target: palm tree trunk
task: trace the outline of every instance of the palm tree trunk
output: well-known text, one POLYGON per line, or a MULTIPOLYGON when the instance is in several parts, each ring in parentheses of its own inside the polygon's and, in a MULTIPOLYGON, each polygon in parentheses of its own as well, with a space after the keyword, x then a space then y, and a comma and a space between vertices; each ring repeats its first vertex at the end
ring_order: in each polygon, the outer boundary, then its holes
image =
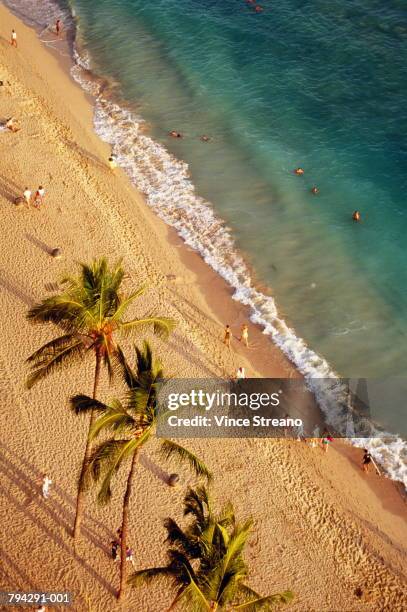
POLYGON ((138 451, 135 451, 133 455, 131 465, 128 476, 127 481, 126 489, 123 501, 122 526, 121 527, 121 556, 120 579, 120 586, 118 594, 118 598, 119 600, 123 598, 125 593, 126 585, 127 570, 126 565, 127 561, 126 559, 127 545, 128 525, 129 505, 132 487, 133 476, 138 455, 138 451))
MULTIPOLYGON (((78 489, 76 503, 76 510, 73 534, 75 540, 79 537, 85 502, 85 485, 87 468, 91 453, 91 449, 90 432, 95 420, 96 413, 93 409, 91 412, 88 432, 84 456, 81 469, 78 485, 78 489)), ((96 399, 97 390, 100 378, 101 358, 99 351, 96 351, 96 359, 93 392, 93 399, 96 399)))

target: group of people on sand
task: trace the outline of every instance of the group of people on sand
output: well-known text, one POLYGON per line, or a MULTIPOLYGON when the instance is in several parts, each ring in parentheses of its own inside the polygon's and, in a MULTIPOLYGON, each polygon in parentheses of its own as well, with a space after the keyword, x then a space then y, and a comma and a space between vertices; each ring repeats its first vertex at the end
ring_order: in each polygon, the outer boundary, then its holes
POLYGON ((35 208, 39 209, 43 203, 45 195, 45 191, 44 186, 40 185, 33 195, 31 190, 26 186, 23 194, 23 198, 28 208, 32 204, 35 208))
MULTIPOLYGON (((358 222, 362 221, 361 220, 361 216, 360 212, 357 210, 353 212, 352 217, 353 221, 358 222)), ((302 167, 298 167, 293 170, 295 175, 299 176, 303 176, 304 174, 304 170, 302 167)), ((310 192, 314 195, 315 195, 319 194, 319 190, 318 187, 314 186, 310 189, 310 192)))
MULTIPOLYGON (((10 40, 11 47, 12 46, 16 48, 18 47, 17 39, 17 35, 16 30, 12 29, 10 40)), ((55 23, 55 32, 58 38, 62 30, 62 23, 61 19, 57 19, 55 23)))
MULTIPOLYGON (((241 331, 239 341, 243 343, 249 349, 249 338, 248 325, 244 323, 241 327, 241 331)), ((233 336, 231 328, 229 324, 227 324, 224 330, 224 334, 223 343, 229 348, 231 348, 231 341, 233 336)), ((237 370, 234 379, 238 382, 246 378, 246 373, 244 367, 240 366, 237 370)))
MULTIPOLYGON (((248 338, 248 325, 244 323, 241 327, 241 333, 239 339, 240 342, 244 343, 247 348, 249 347, 248 338)), ((230 348, 231 346, 232 332, 231 328, 229 324, 228 323, 225 327, 224 332, 224 336, 223 343, 230 348)))
MULTIPOLYGON (((120 554, 121 546, 122 532, 121 528, 118 528, 116 534, 118 536, 111 541, 111 557, 113 561, 118 562, 120 561, 120 554)), ((126 547, 126 561, 129 562, 134 563, 134 555, 133 551, 130 547, 126 547)))

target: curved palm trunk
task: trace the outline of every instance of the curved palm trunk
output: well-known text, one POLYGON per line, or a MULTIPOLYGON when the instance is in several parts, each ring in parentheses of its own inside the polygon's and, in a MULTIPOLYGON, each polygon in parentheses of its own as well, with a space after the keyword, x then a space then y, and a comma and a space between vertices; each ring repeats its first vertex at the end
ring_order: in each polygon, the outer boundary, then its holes
POLYGON ((132 487, 133 476, 138 456, 138 451, 135 451, 133 455, 131 465, 128 476, 127 481, 126 489, 123 501, 122 526, 121 527, 122 531, 121 540, 121 555, 120 578, 120 586, 118 594, 118 598, 119 600, 123 598, 125 593, 127 573, 126 563, 127 563, 126 559, 127 543, 128 527, 129 505, 132 487))
MULTIPOLYGON (((87 467, 91 454, 91 449, 90 432, 95 420, 96 414, 93 409, 91 412, 88 432, 84 456, 81 469, 78 485, 78 489, 76 503, 76 510, 73 534, 75 541, 80 534, 81 524, 85 502, 85 483, 87 467)), ((98 351, 96 354, 96 360, 94 380, 93 393, 92 398, 96 399, 97 390, 100 378, 101 360, 101 356, 98 351)))

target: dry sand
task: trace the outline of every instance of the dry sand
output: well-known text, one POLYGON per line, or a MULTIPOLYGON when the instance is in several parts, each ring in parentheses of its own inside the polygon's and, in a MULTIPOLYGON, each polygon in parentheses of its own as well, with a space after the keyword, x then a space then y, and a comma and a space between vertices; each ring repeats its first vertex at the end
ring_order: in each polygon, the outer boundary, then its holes
MULTIPOLYGON (((234 343, 231 352, 221 343, 224 323, 229 322, 237 333, 248 311, 230 299, 230 289, 155 216, 119 169, 114 175, 105 167, 109 150, 92 131, 92 107, 85 95, 37 39, 36 34, 0 6, 0 78, 12 84, 0 89, 0 119, 14 114, 23 126, 18 134, 0 131, 0 226, 1 238, 0 297, 2 340, 0 347, 1 407, 0 436, 1 589, 69 590, 75 594, 74 610, 160 612, 167 608, 172 596, 164 587, 132 591, 121 609, 113 596, 118 586, 118 568, 109 558, 109 541, 119 525, 124 481, 120 472, 110 507, 100 508, 90 494, 83 538, 75 556, 68 530, 72 527, 76 484, 87 427, 86 419, 71 416, 66 399, 75 392, 91 393, 92 361, 51 376, 28 393, 24 386, 26 357, 54 334, 52 329, 32 327, 24 320, 29 305, 55 290, 55 282, 65 271, 73 272, 78 262, 104 255, 113 260, 123 257, 131 288, 147 281, 152 287, 136 311, 151 310, 174 317, 180 323, 168 343, 152 340, 169 374, 184 377, 230 375, 242 364, 250 376, 299 376, 281 353, 254 326, 250 325, 251 350, 234 343), (42 183, 48 191, 43 209, 16 209, 12 201, 28 186, 34 190, 42 183), (41 472, 47 472, 54 480, 49 501, 39 496, 41 472), (19 49, 9 46, 11 27, 18 31, 19 49), (48 253, 54 246, 62 248, 63 258, 55 261, 48 253)), ((291 610, 302 611, 406 610, 407 606, 405 587, 407 533, 404 500, 394 483, 374 475, 363 476, 360 469, 361 452, 336 441, 327 454, 295 441, 227 440, 193 440, 187 444, 203 458, 215 474, 214 493, 220 503, 232 498, 239 516, 253 515, 257 524, 248 552, 252 586, 264 594, 290 588, 297 594, 291 610)), ((141 458, 131 504, 130 544, 134 550, 137 569, 164 561, 162 519, 169 516, 179 519, 184 488, 172 489, 165 484, 166 475, 176 468, 159 461, 155 443, 141 458)), ((114 393, 104 378, 100 395, 106 399, 114 393)), ((194 482, 185 470, 180 470, 183 484, 194 482)))

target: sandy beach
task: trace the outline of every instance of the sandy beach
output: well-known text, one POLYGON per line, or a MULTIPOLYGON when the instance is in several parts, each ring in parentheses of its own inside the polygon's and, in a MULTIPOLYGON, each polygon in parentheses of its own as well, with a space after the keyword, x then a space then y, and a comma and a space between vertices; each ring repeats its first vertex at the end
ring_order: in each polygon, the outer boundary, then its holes
MULTIPOLYGON (((74 596, 73 611, 129 610, 140 612, 163 612, 174 598, 165 586, 131 590, 124 604, 117 603, 118 568, 110 558, 110 542, 120 522, 124 480, 118 476, 111 503, 106 507, 97 506, 94 491, 89 495, 82 539, 75 553, 69 532, 74 518, 76 485, 87 431, 87 419, 73 416, 67 401, 74 393, 92 393, 93 360, 52 375, 29 391, 25 387, 27 356, 53 336, 51 328, 30 325, 25 316, 30 306, 59 289, 56 283, 64 274, 78 271, 78 264, 104 255, 112 262, 122 257, 129 291, 147 282, 149 290, 134 307, 134 315, 149 311, 174 318, 179 324, 167 342, 148 336, 155 351, 161 356, 167 375, 178 377, 231 377, 241 365, 249 377, 298 377, 298 373, 283 354, 248 319, 247 309, 231 299, 231 290, 145 203, 121 170, 110 171, 107 162, 111 149, 93 133, 91 100, 72 79, 63 61, 40 44, 36 34, 0 5, 0 120, 13 116, 20 122, 20 132, 0 131, 0 222, 1 236, 0 293, 2 320, 2 341, 0 351, 0 381, 2 392, 0 439, 1 590, 71 591, 74 596), (47 190, 41 210, 13 205, 27 185, 34 192, 40 184, 47 190), (229 322, 236 337, 245 322, 249 323, 250 347, 246 348, 234 337, 230 351, 222 342, 224 325, 229 322), (40 496, 41 474, 45 472, 53 479, 50 498, 45 501, 40 496), (18 49, 9 45, 12 27, 18 32, 18 49), (63 250, 60 260, 49 256, 54 247, 63 250)), ((336 440, 326 454, 303 443, 289 440, 188 440, 188 447, 198 454, 214 473, 213 493, 220 505, 231 498, 240 517, 252 515, 256 523, 247 558, 251 571, 250 584, 263 594, 291 589, 295 595, 290 611, 401 611, 407 608, 406 579, 407 528, 405 499, 399 487, 389 479, 360 471, 362 452, 336 440)), ((186 485, 196 482, 189 472, 159 459, 154 443, 141 457, 131 503, 130 536, 137 569, 159 564, 165 557, 163 518, 171 516, 182 521, 181 504, 186 485), (170 489, 166 483, 168 473, 179 471, 183 486, 170 489)), ((104 401, 122 392, 103 375, 100 394, 104 401)), ((126 340, 122 347, 131 354, 132 341, 126 340)))

